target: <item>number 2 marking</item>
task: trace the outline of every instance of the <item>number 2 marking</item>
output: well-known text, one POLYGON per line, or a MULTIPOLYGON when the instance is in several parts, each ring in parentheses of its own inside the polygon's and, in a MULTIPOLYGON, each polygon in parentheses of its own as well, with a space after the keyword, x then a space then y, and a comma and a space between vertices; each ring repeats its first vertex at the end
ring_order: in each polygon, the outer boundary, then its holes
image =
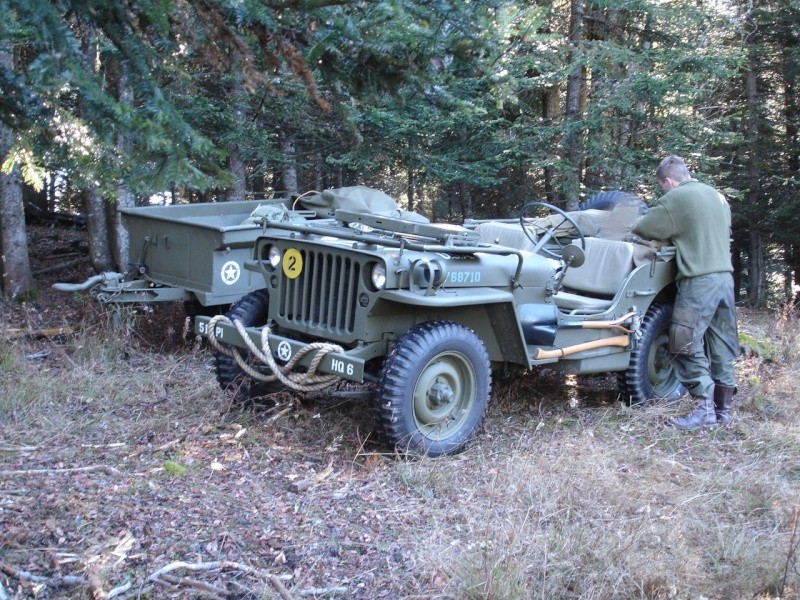
POLYGON ((285 252, 282 263, 282 270, 286 277, 290 279, 295 279, 302 273, 303 265, 303 259, 301 254, 296 248, 290 248, 285 252))

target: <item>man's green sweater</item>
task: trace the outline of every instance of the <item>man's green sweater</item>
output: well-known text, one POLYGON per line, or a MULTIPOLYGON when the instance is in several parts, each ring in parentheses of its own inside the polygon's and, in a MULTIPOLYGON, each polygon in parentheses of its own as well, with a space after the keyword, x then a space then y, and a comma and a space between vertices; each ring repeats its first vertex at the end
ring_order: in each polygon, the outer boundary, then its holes
POLYGON ((678 279, 718 272, 733 272, 730 251, 730 240, 731 218, 730 208, 724 197, 712 187, 694 180, 688 180, 663 195, 634 228, 632 232, 644 238, 654 240, 670 240, 676 248, 678 279))

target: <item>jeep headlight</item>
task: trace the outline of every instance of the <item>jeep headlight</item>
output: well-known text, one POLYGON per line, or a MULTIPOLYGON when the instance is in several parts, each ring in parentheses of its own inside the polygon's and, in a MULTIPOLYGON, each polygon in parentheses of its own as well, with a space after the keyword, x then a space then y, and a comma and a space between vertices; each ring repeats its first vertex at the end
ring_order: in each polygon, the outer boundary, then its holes
POLYGON ((385 287, 387 279, 387 275, 385 265, 379 262, 374 264, 371 270, 370 278, 372 284, 376 290, 381 290, 385 287))
POLYGON ((268 262, 273 268, 277 268, 280 264, 281 258, 281 254, 279 249, 276 246, 272 245, 268 248, 267 257, 268 262))

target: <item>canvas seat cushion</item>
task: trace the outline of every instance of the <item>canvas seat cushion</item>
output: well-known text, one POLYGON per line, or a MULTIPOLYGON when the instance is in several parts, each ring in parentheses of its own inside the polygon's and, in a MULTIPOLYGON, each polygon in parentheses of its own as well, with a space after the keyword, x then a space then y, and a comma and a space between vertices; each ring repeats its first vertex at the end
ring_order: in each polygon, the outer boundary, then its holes
POLYGON ((553 298, 558 307, 565 309, 585 308, 589 310, 603 310, 609 307, 613 298, 621 288, 623 283, 634 267, 634 244, 627 242, 587 237, 585 241, 585 262, 579 267, 573 267, 568 269, 562 282, 562 289, 553 298))

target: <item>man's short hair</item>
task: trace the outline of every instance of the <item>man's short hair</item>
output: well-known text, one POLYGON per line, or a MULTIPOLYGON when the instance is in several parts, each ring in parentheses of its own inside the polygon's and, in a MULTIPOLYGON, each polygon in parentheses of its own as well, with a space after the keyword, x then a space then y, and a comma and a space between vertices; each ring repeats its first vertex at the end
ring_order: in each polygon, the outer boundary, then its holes
POLYGON ((676 155, 670 155, 662 160, 656 172, 657 179, 662 182, 669 178, 675 181, 680 182, 689 180, 691 176, 683 159, 676 155))

